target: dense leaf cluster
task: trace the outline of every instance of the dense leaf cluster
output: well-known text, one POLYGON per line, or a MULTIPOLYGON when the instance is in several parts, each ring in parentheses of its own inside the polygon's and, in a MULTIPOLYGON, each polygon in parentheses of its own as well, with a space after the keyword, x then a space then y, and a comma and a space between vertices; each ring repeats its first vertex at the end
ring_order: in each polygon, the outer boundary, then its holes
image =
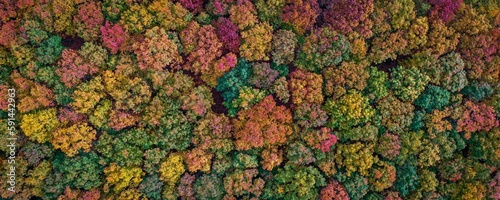
POLYGON ((500 199, 500 2, 496 0, 146 0, 0 0, 0 154, 8 155, 8 89, 16 88, 16 191, 8 191, 9 159, 0 156, 0 199, 81 199, 86 200, 109 199, 285 199, 289 200, 318 199, 500 199))

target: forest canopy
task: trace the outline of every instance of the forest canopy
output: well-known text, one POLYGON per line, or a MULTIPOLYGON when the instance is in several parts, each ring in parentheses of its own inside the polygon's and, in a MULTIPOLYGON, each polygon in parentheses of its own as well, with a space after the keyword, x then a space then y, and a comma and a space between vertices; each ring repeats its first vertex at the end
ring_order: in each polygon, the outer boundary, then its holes
POLYGON ((295 200, 319 199, 323 200, 442 199, 500 199, 500 0, 116 0, 0 0, 0 141, 1 165, 0 199, 25 200, 29 199, 90 200, 154 199, 295 200), (12 129, 16 138, 14 151, 7 140, 12 129), (15 172, 15 191, 8 181, 11 170, 15 172))

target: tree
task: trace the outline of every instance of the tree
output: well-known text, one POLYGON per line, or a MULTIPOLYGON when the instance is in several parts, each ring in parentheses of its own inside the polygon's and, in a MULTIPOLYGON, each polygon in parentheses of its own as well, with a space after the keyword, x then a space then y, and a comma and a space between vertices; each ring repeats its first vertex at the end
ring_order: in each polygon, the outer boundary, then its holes
POLYGON ((414 115, 413 111, 415 107, 411 103, 403 102, 396 98, 392 95, 390 95, 385 98, 378 101, 378 107, 377 107, 380 112, 382 116, 382 124, 386 127, 388 131, 393 132, 397 134, 401 133, 406 130, 410 125, 413 119, 414 115))
POLYGON ((319 75, 315 73, 310 72, 303 70, 298 70, 290 73, 290 80, 289 85, 292 95, 292 101, 295 105, 299 106, 304 103, 317 104, 322 104, 324 100, 323 97, 322 92, 323 78, 319 75))
POLYGON ((320 194, 319 199, 324 200, 349 200, 349 198, 348 194, 346 190, 339 182, 335 180, 331 180, 329 184, 328 184, 321 190, 320 194))
POLYGON ((222 47, 223 43, 219 40, 215 31, 216 30, 213 26, 209 25, 205 25, 196 31, 195 38, 197 38, 197 44, 193 50, 188 56, 187 59, 188 62, 186 63, 184 68, 193 72, 197 74, 207 74, 212 66, 214 61, 222 55, 222 47))
POLYGON ((292 131, 291 122, 292 124, 292 115, 290 111, 283 106, 276 106, 273 96, 268 96, 259 103, 253 106, 249 109, 240 111, 237 118, 233 119, 233 123, 235 130, 234 134, 236 149, 241 150, 248 150, 254 148, 264 147, 269 147, 283 144, 287 141, 287 136, 291 135, 292 131))
POLYGON ((336 136, 332 134, 330 129, 326 127, 323 127, 319 130, 311 130, 309 129, 302 137, 303 139, 309 146, 319 150, 325 153, 330 151, 335 144, 336 144, 338 139, 337 136, 336 136))
POLYGON ((283 30, 281 29, 275 32, 272 43, 272 61, 278 65, 285 64, 290 64, 294 59, 295 55, 295 51, 297 44, 297 39, 295 35, 292 31, 288 30, 283 30))
POLYGON ((300 126, 301 126, 307 129, 308 128, 314 128, 323 126, 327 121, 328 117, 326 112, 322 110, 321 106, 317 104, 313 104, 305 103, 304 104, 300 104, 295 110, 294 114, 294 118, 300 126))
POLYGON ((479 34, 481 35, 469 36, 465 36, 461 39, 461 43, 459 45, 460 51, 463 56, 465 62, 465 66, 468 71, 468 77, 471 79, 477 79, 488 75, 483 75, 484 71, 483 69, 490 71, 489 66, 490 62, 492 62, 497 51, 498 47, 492 45, 496 42, 494 38, 486 34, 479 34))
POLYGON ((422 183, 426 183, 420 185, 419 191, 429 192, 436 191, 436 189, 439 183, 437 177, 436 179, 436 174, 432 171, 425 169, 418 171, 419 177, 419 181, 420 179, 422 183))
POLYGON ((303 165, 305 166, 315 162, 316 160, 312 150, 303 143, 301 142, 294 142, 288 146, 287 152, 287 156, 288 160, 287 164, 303 165))
POLYGON ((193 134, 192 132, 193 126, 186 115, 179 110, 180 106, 178 105, 170 105, 173 107, 165 109, 166 114, 161 118, 158 126, 154 126, 151 131, 156 138, 156 140, 162 149, 167 151, 172 150, 181 151, 185 150, 189 147, 193 134))
POLYGON ((263 63, 255 63, 252 65, 253 71, 252 76, 249 80, 249 84, 250 83, 258 88, 267 89, 271 87, 276 79, 277 79, 279 71, 272 69, 270 64, 266 62, 263 63))
POLYGON ((386 133, 379 137, 378 143, 375 149, 375 152, 385 158, 392 160, 397 157, 400 153, 401 146, 401 142, 398 135, 387 133, 386 133))
POLYGON ((106 176, 106 181, 104 185, 104 192, 109 194, 112 190, 116 194, 120 194, 120 192, 124 192, 128 188, 135 188, 141 183, 144 173, 141 168, 137 167, 121 167, 115 163, 111 163, 111 164, 103 170, 106 176))
MULTIPOLYGON (((0 28, 1 31, 0 36, 0 45, 7 47, 11 46, 11 45, 15 44, 16 28, 16 21, 13 20, 8 22, 2 23, 2 25, 0 28)), ((0 20, 3 22, 4 22, 4 20, 0 20)), ((11 11, 14 12, 15 14, 15 11, 11 11)))
POLYGON ((110 115, 109 115, 111 111, 112 107, 112 101, 107 99, 100 101, 98 105, 96 105, 95 109, 91 114, 89 117, 89 122, 95 127, 99 129, 108 129, 110 128, 108 123, 110 115))
POLYGON ((101 11, 102 6, 100 2, 90 1, 85 3, 78 6, 77 15, 74 15, 73 22, 76 27, 76 31, 79 37, 80 37, 87 41, 93 41, 98 39, 99 35, 99 30, 100 26, 104 23, 104 17, 101 11))
MULTIPOLYGON (((153 16, 145 7, 138 4, 132 4, 128 9, 124 10, 121 14, 120 21, 119 23, 123 25, 127 33, 132 34, 142 33, 142 32, 151 27, 153 20, 153 16)), ((116 11, 117 10, 119 11, 120 9, 111 8, 111 9, 116 11)))
POLYGON ((417 173, 417 168, 414 166, 407 163, 405 163, 405 164, 399 167, 397 167, 397 171, 396 180, 394 184, 395 187, 403 197, 407 196, 408 195, 412 192, 417 189, 420 184, 419 179, 419 177, 417 173))
POLYGON ((157 24, 161 27, 167 30, 172 30, 179 31, 186 27, 193 17, 191 13, 179 2, 174 3, 174 2, 166 0, 154 0, 147 6, 147 10, 151 13, 152 17, 151 19, 153 24, 157 24))
POLYGON ((442 20, 431 20, 429 23, 429 31, 427 35, 428 39, 426 45, 426 51, 436 56, 442 55, 455 49, 459 42, 460 34, 452 27, 446 26, 442 20))
POLYGON ((27 137, 32 140, 40 143, 44 143, 52 140, 53 136, 53 132, 61 125, 56 115, 57 112, 55 108, 48 108, 50 109, 41 110, 37 112, 33 113, 27 114, 22 115, 20 128, 27 137))
POLYGON ((272 89, 276 94, 276 95, 280 101, 286 103, 289 101, 290 95, 289 89, 288 87, 288 83, 285 76, 282 77, 278 78, 275 82, 272 89))
POLYGON ((342 96, 346 94, 348 90, 355 89, 361 92, 366 86, 367 79, 370 77, 369 72, 365 70, 367 62, 342 62, 339 67, 332 66, 324 69, 323 74, 325 81, 325 93, 330 96, 333 96, 334 99, 337 99, 342 96))
POLYGON ((381 161, 378 161, 370 170, 370 174, 368 179, 370 184, 370 190, 380 192, 391 187, 396 179, 396 168, 393 166, 385 162, 381 161))
POLYGON ((106 19, 107 20, 112 22, 115 23, 120 20, 121 15, 128 6, 126 2, 114 0, 104 0, 103 3, 102 10, 104 15, 106 19))
POLYGON ((266 91, 246 86, 244 86, 238 91, 239 95, 235 100, 234 98, 232 102, 223 102, 223 105, 228 109, 228 113, 231 115, 236 115, 237 112, 242 108, 245 110, 249 109, 251 106, 257 103, 263 99, 266 95, 266 91))
POLYGON ((272 31, 272 27, 268 23, 264 22, 263 23, 259 23, 247 30, 241 32, 242 43, 239 49, 240 53, 240 56, 250 61, 261 60, 265 61, 270 60, 268 56, 271 49, 271 44, 273 36, 272 31))
POLYGON ((415 49, 419 49, 423 47, 427 42, 427 34, 429 29, 428 18, 426 17, 417 17, 411 21, 411 24, 405 37, 408 42, 408 44, 407 49, 406 47, 407 52, 412 50, 415 49))
POLYGON ((413 1, 408 2, 408 0, 404 0, 400 1, 395 1, 387 5, 376 6, 384 9, 375 9, 376 16, 381 18, 375 19, 374 29, 372 29, 375 33, 380 32, 378 37, 373 38, 368 56, 369 60, 377 64, 381 63, 389 59, 395 60, 398 54, 403 54, 408 48, 408 42, 404 36, 408 33, 404 32, 410 24, 412 18, 413 1), (401 10, 406 10, 406 12, 396 13, 401 10), (391 25, 391 24, 394 30, 390 31, 391 25), (383 12, 383 14, 378 14, 378 12, 383 12))
POLYGON ((427 75, 424 74, 419 70, 415 68, 405 68, 400 66, 395 68, 391 71, 391 78, 392 78, 390 82, 395 96, 406 102, 413 101, 424 91, 426 86, 430 79, 427 75))
POLYGON ((477 102, 481 101, 489 97, 493 92, 493 88, 487 83, 481 83, 475 81, 464 87, 461 93, 468 96, 473 100, 477 102))
POLYGON ((237 0, 236 5, 232 6, 229 10, 229 18, 231 22, 238 26, 239 30, 244 30, 248 28, 253 26, 258 23, 255 7, 251 1, 247 0, 237 0))
POLYGON ((256 155, 252 155, 243 153, 235 153, 233 157, 234 158, 232 164, 233 167, 237 169, 248 169, 255 168, 259 166, 258 161, 258 159, 256 155))
POLYGON ((346 37, 337 33, 333 30, 327 27, 312 30, 310 34, 305 38, 305 42, 299 46, 296 60, 294 64, 298 67, 305 70, 316 72, 318 72, 325 67, 333 65, 337 65, 344 61, 349 59, 350 55, 350 44, 346 37))
POLYGON ((102 184, 101 176, 103 173, 101 165, 99 163, 99 156, 93 152, 89 153, 83 153, 72 157, 68 157, 60 154, 55 156, 54 162, 53 160, 52 165, 52 169, 54 174, 62 177, 62 184, 75 188, 82 189, 86 190, 95 189, 101 186, 102 184))
POLYGON ((374 144, 364 144, 360 142, 357 142, 352 144, 339 144, 337 147, 335 163, 341 167, 345 167, 347 176, 351 176, 352 173, 357 172, 364 176, 368 175, 369 170, 372 166, 377 160, 377 157, 373 157, 373 150, 374 144))
POLYGON ((70 123, 77 123, 86 120, 86 116, 82 114, 78 113, 71 109, 66 107, 62 107, 64 108, 59 108, 58 113, 59 113, 58 118, 61 122, 65 124, 70 123))
POLYGON ((286 0, 277 0, 269 1, 261 0, 257 0, 255 3, 258 12, 258 16, 260 21, 265 21, 269 23, 274 27, 281 25, 282 21, 281 17, 280 17, 283 12, 283 8, 286 4, 286 0))
POLYGON ((119 131, 125 128, 133 126, 139 121, 139 116, 126 112, 115 109, 109 113, 109 117, 108 121, 109 127, 113 128, 114 130, 119 131))
POLYGON ((122 110, 131 110, 135 113, 138 113, 142 111, 150 100, 152 94, 151 93, 149 84, 144 80, 140 77, 127 76, 127 74, 121 73, 117 70, 113 72, 113 71, 108 70, 102 73, 104 87, 109 95, 114 99, 114 108, 122 110))
MULTIPOLYGON (((51 163, 49 161, 45 160, 38 165, 37 164, 35 169, 29 170, 24 180, 25 184, 26 182, 24 190, 29 190, 33 197, 34 196, 42 196, 44 195, 43 191, 44 181, 48 176, 52 169, 51 167, 51 163)), ((22 197, 24 195, 20 195, 17 197, 21 196, 22 197)))
POLYGON ((18 99, 16 105, 18 110, 22 113, 28 112, 32 110, 46 108, 54 105, 54 95, 53 91, 41 84, 32 81, 21 76, 19 72, 15 71, 10 75, 10 79, 14 85, 16 89, 16 98, 18 99))
POLYGON ((499 122, 496 118, 495 110, 491 107, 483 103, 474 103, 468 100, 463 106, 464 110, 461 116, 458 120, 457 125, 458 125, 457 130, 459 132, 464 131, 465 135, 464 136, 465 139, 469 139, 471 137, 471 133, 478 131, 484 130, 485 131, 489 131, 493 128, 499 126, 499 122))
MULTIPOLYGON (((245 60, 239 60, 235 68, 225 74, 217 80, 217 84, 216 91, 223 92, 222 96, 227 105, 235 99, 238 98, 240 89, 249 84, 248 81, 252 74, 251 65, 245 60)), ((230 113, 229 116, 233 116, 237 113, 230 113)), ((228 106, 225 107, 228 108, 228 106)))
POLYGON ((366 86, 363 92, 373 100, 376 101, 388 95, 389 93, 389 85, 388 76, 385 72, 381 71, 380 71, 375 67, 369 67, 368 71, 369 73, 369 77, 366 81, 366 86))
POLYGON ((195 85, 194 80, 189 76, 185 74, 180 71, 176 72, 164 71, 158 72, 160 71, 156 71, 148 75, 149 80, 152 82, 152 89, 158 92, 157 96, 164 98, 178 98, 189 93, 193 89, 195 85))
POLYGON ((224 49, 226 49, 234 53, 238 53, 241 41, 241 37, 239 34, 238 26, 237 26, 227 18, 221 17, 216 20, 215 22, 214 20, 213 25, 217 34, 217 35, 222 43, 224 49))
POLYGON ((461 0, 456 1, 446 0, 432 0, 428 3, 433 6, 430 12, 430 16, 437 17, 443 21, 443 22, 447 23, 454 19, 458 11, 458 10, 463 3, 463 1, 461 0))
POLYGON ((465 70, 464 69, 465 65, 463 60, 459 53, 452 52, 440 57, 437 63, 425 66, 422 71, 430 77, 430 82, 442 87, 452 92, 456 92, 462 90, 468 83, 465 70))
POLYGON ((73 14, 74 16, 76 2, 67 0, 57 0, 53 2, 52 3, 51 7, 54 14, 54 19, 53 26, 56 32, 61 33, 63 33, 67 35, 74 35, 75 31, 75 27, 73 27, 72 18, 73 14))
POLYGON ((195 176, 188 174, 190 173, 185 173, 182 177, 179 184, 178 188, 178 192, 179 196, 183 199, 194 199, 195 197, 195 193, 193 184, 196 178, 195 176))
POLYGON ((266 187, 267 191, 265 191, 264 198, 269 199, 317 199, 319 194, 318 193, 319 188, 326 185, 324 177, 321 174, 315 167, 311 166, 305 166, 285 165, 284 168, 278 169, 277 173, 274 177, 272 182, 268 182, 271 186, 266 187))
MULTIPOLYGON (((23 146, 20 152, 26 160, 27 163, 32 166, 36 166, 40 164, 42 162, 46 162, 45 160, 52 157, 54 155, 54 151, 49 145, 45 144, 41 144, 29 141, 23 145, 23 146)), ((6 152, 8 150, 6 149, 1 149, 6 152)))
POLYGON ((375 110, 369 105, 368 98, 363 96, 358 92, 352 89, 349 93, 343 96, 338 100, 336 101, 332 99, 327 100, 323 108, 331 117, 327 125, 332 128, 339 128, 345 130, 357 125, 361 124, 366 123, 375 115, 375 110))
POLYGON ((224 197, 224 199, 249 198, 259 198, 262 192, 265 183, 263 179, 258 176, 259 174, 257 169, 249 169, 243 170, 237 169, 232 173, 227 175, 223 180, 224 188, 227 193, 224 197))
POLYGON ((195 87, 193 91, 188 95, 180 97, 180 99, 179 99, 182 103, 183 104, 181 108, 187 112, 188 117, 193 120, 197 119, 197 117, 203 117, 207 114, 211 107, 214 103, 213 102, 212 94, 209 88, 205 86, 198 86, 200 87, 195 87))
POLYGON ((61 77, 61 81, 65 84, 65 86, 70 88, 75 86, 80 83, 85 76, 92 75, 98 72, 98 70, 96 66, 86 63, 84 59, 79 55, 77 51, 70 49, 65 49, 62 53, 62 59, 57 63, 61 68, 56 69, 57 74, 61 77))
POLYGON ((343 0, 339 1, 332 1, 326 2, 326 9, 323 11, 322 16, 326 23, 336 30, 343 34, 347 34, 354 31, 358 32, 362 32, 365 30, 369 30, 368 24, 370 20, 369 17, 374 8, 373 0, 366 1, 354 0, 343 0))
POLYGON ((53 63, 59 59, 64 48, 62 44, 62 38, 59 36, 52 36, 45 40, 44 40, 36 50, 36 54, 39 62, 43 64, 51 64, 53 63))
POLYGON ((489 198, 493 199, 497 199, 500 198, 500 173, 497 172, 496 176, 491 180, 488 186, 489 186, 489 198))
POLYGON ((116 54, 119 50, 123 48, 121 45, 125 43, 129 36, 128 35, 120 24, 113 24, 112 22, 106 21, 104 25, 100 27, 103 43, 104 46, 109 49, 112 54, 116 54))
POLYGON ((142 166, 144 161, 143 159, 144 155, 144 151, 140 147, 149 147, 146 145, 152 145, 152 138, 148 135, 140 130, 133 130, 125 132, 123 136, 110 135, 108 132, 104 132, 97 141, 95 145, 96 152, 100 154, 102 159, 108 163, 116 163, 117 165, 131 168, 136 167, 142 166))
POLYGON ((310 30, 316 22, 316 19, 319 15, 321 11, 317 2, 313 0, 294 0, 286 2, 288 3, 283 7, 283 14, 280 16, 283 22, 288 24, 293 27, 296 32, 301 35, 310 30))
POLYGON ((214 156, 209 152, 201 148, 193 148, 187 152, 185 156, 187 168, 188 168, 189 172, 194 173, 200 171, 207 173, 210 172, 211 168, 212 160, 214 156))
POLYGON ((230 151, 234 148, 233 142, 231 139, 231 134, 233 130, 233 127, 229 118, 222 114, 216 114, 212 112, 209 112, 204 119, 199 120, 196 126, 193 131, 193 137, 191 142, 197 147, 208 150, 213 153, 219 158, 223 157, 230 151))
POLYGON ((268 149, 264 149, 261 154, 262 161, 261 162, 262 168, 268 171, 270 171, 274 168, 280 165, 283 161, 283 151, 277 148, 266 148, 268 149))
POLYGON ((338 180, 342 182, 346 190, 349 195, 350 199, 354 200, 358 200, 363 198, 368 193, 369 189, 368 179, 362 176, 358 173, 354 173, 350 176, 347 176, 343 173, 339 173, 335 176, 337 176, 338 180))
POLYGON ((377 1, 377 3, 382 3, 377 5, 375 6, 388 12, 390 21, 389 22, 393 30, 406 29, 410 26, 411 21, 416 17, 416 14, 414 10, 415 6, 415 2, 408 0, 400 0, 396 1, 393 1, 384 6, 383 3, 386 3, 383 1, 377 1))
POLYGON ((233 68, 237 65, 237 59, 236 55, 232 53, 229 53, 224 55, 214 62, 209 69, 209 71, 201 75, 201 79, 209 86, 212 87, 216 87, 217 83, 217 79, 221 77, 228 71, 233 68))
POLYGON ((149 69, 161 71, 163 67, 173 65, 179 64, 181 61, 181 57, 179 54, 177 46, 167 33, 165 29, 154 26, 153 28, 146 30, 144 41, 134 43, 133 46, 134 52, 137 56, 139 68, 142 70, 149 69))
POLYGON ((156 176, 158 171, 160 168, 161 161, 167 156, 168 152, 163 151, 159 148, 151 148, 144 151, 144 165, 145 171, 148 175, 152 175, 148 178, 154 180, 156 176))
POLYGON ((413 160, 415 155, 416 157, 420 152, 422 148, 423 142, 424 131, 422 130, 418 130, 420 131, 412 132, 404 132, 398 136, 401 142, 400 154, 399 155, 395 160, 399 165, 403 165, 407 160, 413 160))
POLYGON ((499 128, 494 128, 488 132, 482 132, 478 134, 473 135, 469 141, 468 140, 471 156, 473 158, 483 161, 488 164, 494 166, 500 166, 500 157, 498 153, 500 151, 498 147, 498 143, 500 136, 499 128))
POLYGON ((57 130, 53 133, 53 138, 52 143, 55 149, 59 149, 64 152, 67 156, 72 157, 77 154, 80 149, 84 152, 89 152, 93 142, 96 138, 96 131, 86 123, 77 123, 79 124, 74 124, 66 128, 61 128, 57 130))
POLYGON ((196 193, 196 198, 201 199, 213 200, 222 198, 224 194, 222 180, 214 174, 205 174, 198 178, 195 183, 194 186, 196 193))
POLYGON ((200 12, 203 8, 203 1, 199 0, 181 0, 180 2, 183 7, 184 7, 192 11, 192 12, 196 13, 200 12))
POLYGON ((440 135, 442 135, 443 132, 452 130, 452 124, 447 120, 444 118, 450 117, 451 113, 449 109, 448 108, 442 111, 436 110, 435 110, 427 116, 428 118, 424 121, 426 122, 427 132, 429 133, 429 137, 432 139, 440 135))
POLYGON ((178 183, 181 178, 181 176, 185 171, 182 155, 178 154, 171 154, 167 159, 166 161, 162 162, 159 171, 160 175, 160 179, 165 182, 164 190, 163 195, 164 198, 173 198, 175 197, 175 193, 176 187, 178 183))
POLYGON ((450 94, 448 91, 441 88, 437 86, 432 85, 428 85, 426 89, 415 101, 415 105, 419 106, 428 112, 430 112, 435 109, 441 110, 442 109, 449 103, 450 98, 450 94))
POLYGON ((195 21, 191 21, 184 30, 182 30, 179 34, 179 38, 183 46, 182 47, 182 53, 190 53, 193 51, 197 44, 198 40, 198 33, 201 27, 200 27, 199 23, 195 21))

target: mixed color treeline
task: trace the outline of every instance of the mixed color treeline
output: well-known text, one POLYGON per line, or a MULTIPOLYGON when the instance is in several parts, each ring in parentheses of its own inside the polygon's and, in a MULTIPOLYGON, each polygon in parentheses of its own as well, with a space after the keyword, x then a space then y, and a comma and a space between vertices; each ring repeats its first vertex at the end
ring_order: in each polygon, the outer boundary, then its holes
MULTIPOLYGON (((7 147, 8 88, 16 89, 19 152, 16 161, 16 193, 9 192, 4 178, 0 182, 0 197, 7 199, 113 199, 288 199, 370 199, 500 199, 500 0, 136 0, 0 0, 0 128, 2 135, 0 152, 5 155, 10 151, 7 147)), ((8 172, 7 158, 2 155, 0 173, 5 177, 8 172)))

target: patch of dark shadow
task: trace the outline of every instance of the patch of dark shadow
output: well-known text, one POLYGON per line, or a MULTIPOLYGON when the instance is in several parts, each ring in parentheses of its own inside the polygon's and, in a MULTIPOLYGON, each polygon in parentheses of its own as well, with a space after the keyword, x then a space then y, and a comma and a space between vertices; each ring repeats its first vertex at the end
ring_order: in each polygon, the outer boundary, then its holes
POLYGON ((403 64, 401 63, 411 57, 410 55, 398 55, 396 59, 395 60, 391 59, 387 59, 387 60, 377 65, 376 66, 378 70, 383 71, 389 74, 391 73, 391 69, 395 68, 403 64))
POLYGON ((193 77, 193 80, 196 86, 204 85, 206 83, 201 79, 201 75, 198 75, 190 71, 186 70, 182 70, 183 73, 191 77, 192 79, 193 77))
POLYGON ((289 64, 288 66, 289 74, 290 74, 298 69, 298 67, 293 64, 289 64))
POLYGON ((85 75, 81 80, 83 82, 87 82, 91 80, 92 80, 93 76, 89 75, 85 75))
POLYGON ((63 38, 62 41, 63 46, 65 46, 67 48, 75 50, 79 50, 83 44, 84 42, 85 41, 81 38, 79 37, 75 37, 67 36, 63 38))
POLYGON ((272 95, 276 103, 276 106, 283 106, 289 109, 291 109, 293 106, 293 102, 292 104, 291 96, 288 101, 289 102, 285 102, 287 103, 281 101, 277 96, 275 93, 273 94, 272 95))
POLYGON ((227 115, 228 114, 228 110, 227 109, 223 104, 224 100, 222 96, 222 92, 218 92, 215 88, 212 88, 211 93, 212 91, 212 95, 214 102, 214 104, 211 108, 213 112, 219 114, 223 114, 227 115))
POLYGON ((397 60, 387 59, 387 60, 377 65, 376 66, 378 70, 383 71, 389 74, 391 73, 391 69, 396 68, 398 66, 398 62, 397 60))

